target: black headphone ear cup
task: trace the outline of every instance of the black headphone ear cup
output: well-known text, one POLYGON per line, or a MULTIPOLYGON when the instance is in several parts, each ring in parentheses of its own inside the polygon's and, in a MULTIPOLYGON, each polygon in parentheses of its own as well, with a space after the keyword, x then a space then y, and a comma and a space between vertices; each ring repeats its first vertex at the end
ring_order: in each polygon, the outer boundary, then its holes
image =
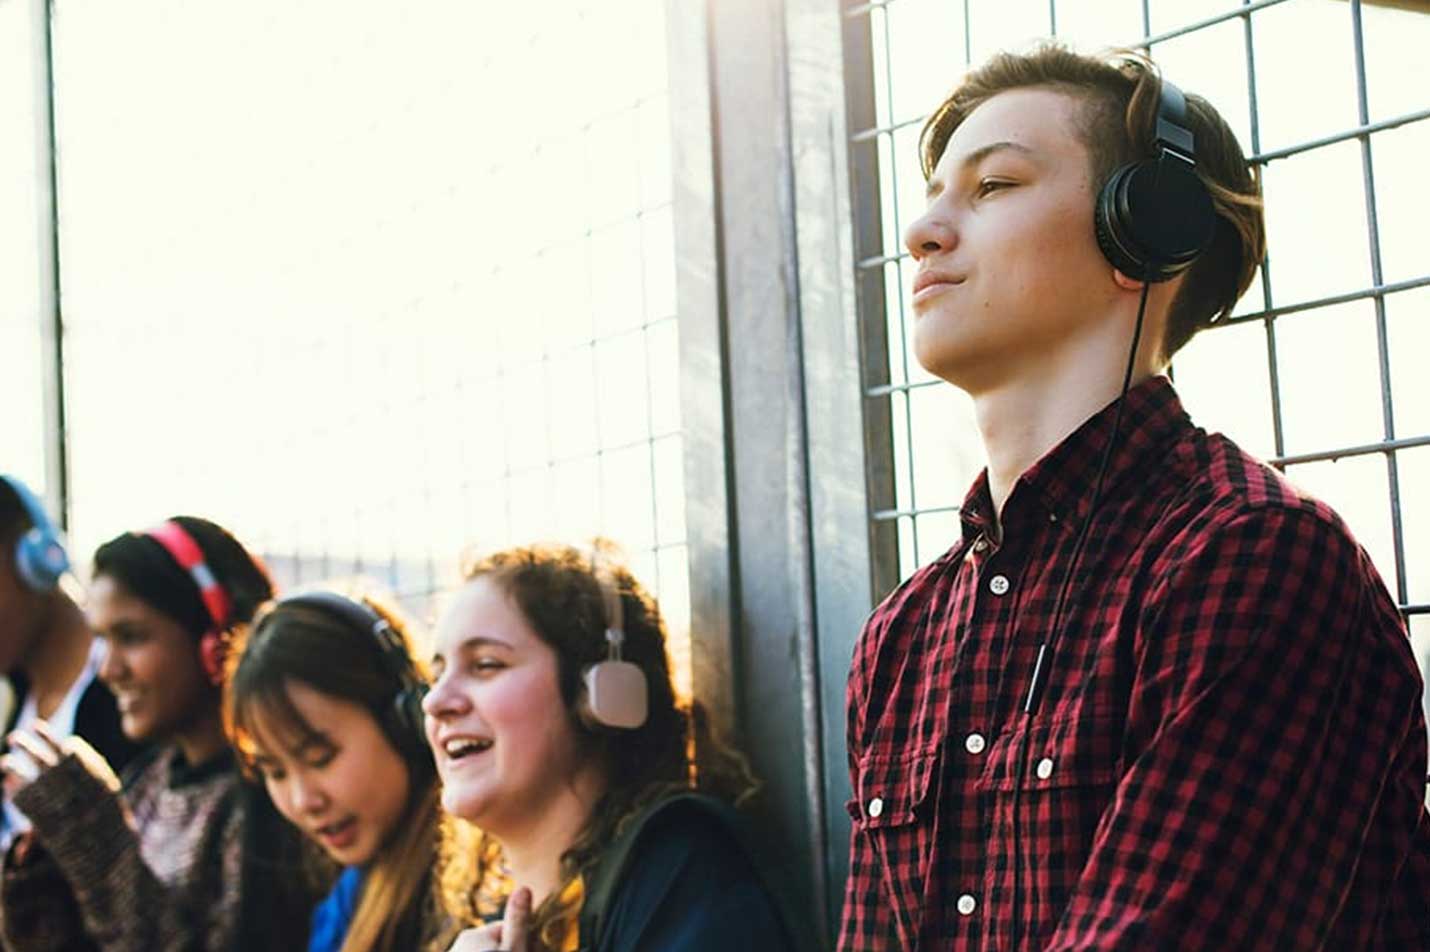
POLYGON ((1094 207, 1094 224, 1096 240, 1106 259, 1119 271, 1128 276, 1139 280, 1143 279, 1144 266, 1123 243, 1118 230, 1118 219, 1115 207, 1121 181, 1133 169, 1129 164, 1117 168, 1107 180, 1100 191, 1094 207))
POLYGON ((433 763, 433 755, 426 741, 424 715, 422 704, 426 691, 425 685, 413 685, 405 688, 395 696, 385 719, 389 738, 401 754, 414 766, 431 767, 433 763))
POLYGON ((1179 159, 1171 157, 1123 165, 1114 171, 1100 192, 1094 211, 1095 234, 1100 248, 1113 266, 1131 278, 1153 282, 1166 281, 1187 268, 1211 242, 1216 216, 1209 193, 1191 166, 1179 159))

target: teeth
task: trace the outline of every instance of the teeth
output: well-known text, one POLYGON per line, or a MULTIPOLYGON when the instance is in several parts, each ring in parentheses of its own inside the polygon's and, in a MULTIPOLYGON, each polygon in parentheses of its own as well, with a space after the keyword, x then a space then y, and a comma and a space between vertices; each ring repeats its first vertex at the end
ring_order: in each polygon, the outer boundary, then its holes
POLYGON ((462 738, 447 741, 444 745, 444 751, 449 758, 458 759, 473 753, 484 751, 492 746, 492 741, 483 739, 462 738))

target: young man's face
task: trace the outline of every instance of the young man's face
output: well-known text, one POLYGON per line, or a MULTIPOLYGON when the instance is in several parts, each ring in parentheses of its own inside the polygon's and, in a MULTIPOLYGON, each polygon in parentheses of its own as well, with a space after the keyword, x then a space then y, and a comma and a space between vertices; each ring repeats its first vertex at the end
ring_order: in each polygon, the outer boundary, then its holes
POLYGON ((916 355, 925 369, 975 394, 1025 376, 1043 374, 1059 359, 1076 353, 1078 341, 1104 317, 1117 295, 1112 269, 1096 245, 1093 224, 1094 189, 1089 180, 1089 156, 1077 133, 1080 99, 1048 88, 1024 88, 996 94, 975 109, 954 132, 928 184, 930 200, 926 213, 907 228, 904 241, 920 266, 913 298, 916 355))

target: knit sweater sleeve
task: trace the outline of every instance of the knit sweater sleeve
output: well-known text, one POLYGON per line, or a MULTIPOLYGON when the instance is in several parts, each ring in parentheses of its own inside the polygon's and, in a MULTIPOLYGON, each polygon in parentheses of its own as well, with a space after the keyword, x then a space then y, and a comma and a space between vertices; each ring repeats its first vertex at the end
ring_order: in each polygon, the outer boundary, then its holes
POLYGON ((50 854, 28 834, 13 842, 0 877, 0 947, 6 952, 94 952, 95 947, 85 934, 75 896, 63 874, 50 854))
MULTIPOLYGON (((138 838, 120 797, 91 775, 72 755, 15 796, 16 805, 30 818, 36 835, 71 891, 87 938, 102 952, 200 952, 227 948, 236 925, 238 897, 228 898, 221 887, 224 875, 231 886, 239 881, 238 816, 230 810, 221 827, 204 838, 213 842, 223 859, 216 870, 198 869, 169 886, 162 882, 143 860, 138 838)), ((5 920, 10 919, 10 888, 5 889, 5 920)), ((31 952, 28 945, 15 944, 14 952, 31 952)))

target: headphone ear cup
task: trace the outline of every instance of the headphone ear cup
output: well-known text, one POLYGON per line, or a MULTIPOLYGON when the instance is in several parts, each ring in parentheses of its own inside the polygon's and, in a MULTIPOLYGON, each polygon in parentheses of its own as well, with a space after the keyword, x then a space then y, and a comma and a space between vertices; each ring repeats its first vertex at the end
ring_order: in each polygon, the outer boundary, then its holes
POLYGON ((17 573, 27 587, 35 591, 46 592, 55 590, 63 573, 69 569, 68 557, 57 539, 38 528, 31 528, 21 535, 16 545, 14 556, 17 573))
POLYGON ((582 680, 582 695, 578 706, 583 719, 591 726, 628 730, 639 728, 645 724, 648 714, 648 688, 644 673, 638 666, 630 662, 607 660, 593 665, 585 670, 582 680))
POLYGON ((1115 169, 1100 191, 1094 209, 1094 223, 1096 240, 1104 256, 1116 269, 1129 277, 1142 281, 1144 267, 1123 244, 1119 234, 1118 219, 1116 210, 1117 198, 1121 181, 1133 166, 1125 165, 1115 169))
POLYGON ((198 648, 201 665, 211 684, 221 686, 224 679, 227 650, 227 641, 220 633, 211 631, 203 635, 199 641, 198 648))
POLYGON ((1155 282, 1166 281, 1187 268, 1211 242, 1216 218, 1210 195, 1192 167, 1180 159, 1168 158, 1126 164, 1115 170, 1100 191, 1094 211, 1095 237, 1106 258, 1121 272, 1134 279, 1155 282))
POLYGON ((426 691, 426 685, 414 685, 403 689, 395 697, 386 719, 387 732, 395 747, 411 764, 426 767, 434 766, 433 756, 426 740, 424 716, 422 705, 426 691))

